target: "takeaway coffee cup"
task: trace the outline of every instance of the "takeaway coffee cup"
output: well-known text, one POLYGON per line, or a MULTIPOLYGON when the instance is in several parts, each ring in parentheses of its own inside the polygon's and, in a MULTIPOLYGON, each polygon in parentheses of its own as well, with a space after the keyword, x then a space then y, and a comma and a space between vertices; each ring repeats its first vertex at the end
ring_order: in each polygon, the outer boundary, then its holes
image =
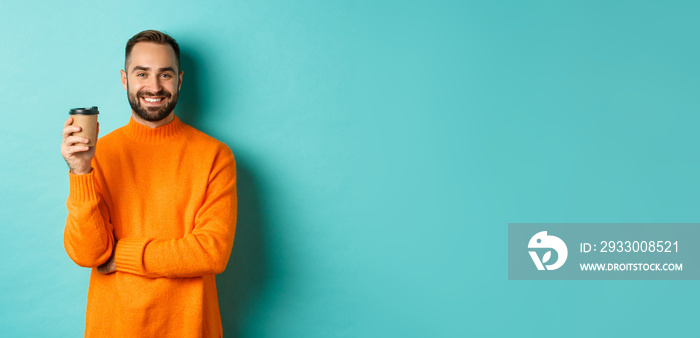
POLYGON ((97 117, 99 113, 98 107, 94 106, 90 108, 75 108, 71 109, 69 113, 74 119, 73 124, 82 127, 80 132, 73 133, 74 136, 79 136, 84 137, 89 139, 87 146, 91 147, 95 146, 96 142, 97 122, 97 117))

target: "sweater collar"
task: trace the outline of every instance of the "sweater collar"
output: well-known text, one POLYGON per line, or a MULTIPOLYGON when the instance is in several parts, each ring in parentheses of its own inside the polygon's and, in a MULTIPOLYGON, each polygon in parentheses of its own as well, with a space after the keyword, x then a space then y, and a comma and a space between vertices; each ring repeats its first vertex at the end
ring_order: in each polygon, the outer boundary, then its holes
POLYGON ((127 136, 133 139, 149 143, 158 143, 172 139, 176 137, 183 132, 186 126, 176 115, 173 120, 167 124, 154 129, 143 125, 137 122, 131 117, 124 129, 127 136))

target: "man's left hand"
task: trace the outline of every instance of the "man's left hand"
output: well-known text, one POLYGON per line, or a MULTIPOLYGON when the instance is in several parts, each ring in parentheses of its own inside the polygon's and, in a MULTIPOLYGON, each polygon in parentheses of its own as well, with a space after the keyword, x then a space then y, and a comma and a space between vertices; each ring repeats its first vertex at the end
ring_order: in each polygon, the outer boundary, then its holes
POLYGON ((116 271, 115 259, 114 252, 117 250, 113 250, 112 254, 108 260, 104 263, 96 268, 99 273, 107 275, 116 271))

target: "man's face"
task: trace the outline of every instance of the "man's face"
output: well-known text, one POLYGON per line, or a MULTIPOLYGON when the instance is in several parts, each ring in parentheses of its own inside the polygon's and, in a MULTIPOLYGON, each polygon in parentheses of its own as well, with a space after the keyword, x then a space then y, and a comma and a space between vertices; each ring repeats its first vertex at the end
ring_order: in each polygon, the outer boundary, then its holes
POLYGON ((159 44, 148 42, 140 42, 135 44, 125 65, 126 69, 121 71, 122 83, 127 92, 129 102, 133 111, 142 119, 153 122, 162 120, 170 115, 176 105, 182 81, 182 73, 178 68, 176 56, 172 48, 166 44, 159 44))

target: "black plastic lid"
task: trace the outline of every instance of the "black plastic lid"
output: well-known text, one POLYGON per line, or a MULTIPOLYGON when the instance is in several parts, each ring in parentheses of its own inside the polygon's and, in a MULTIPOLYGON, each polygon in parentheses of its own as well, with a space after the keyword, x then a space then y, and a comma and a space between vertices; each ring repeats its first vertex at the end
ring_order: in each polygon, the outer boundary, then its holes
POLYGON ((70 110, 69 114, 72 115, 94 115, 99 114, 98 107, 94 106, 90 108, 74 108, 70 110))

